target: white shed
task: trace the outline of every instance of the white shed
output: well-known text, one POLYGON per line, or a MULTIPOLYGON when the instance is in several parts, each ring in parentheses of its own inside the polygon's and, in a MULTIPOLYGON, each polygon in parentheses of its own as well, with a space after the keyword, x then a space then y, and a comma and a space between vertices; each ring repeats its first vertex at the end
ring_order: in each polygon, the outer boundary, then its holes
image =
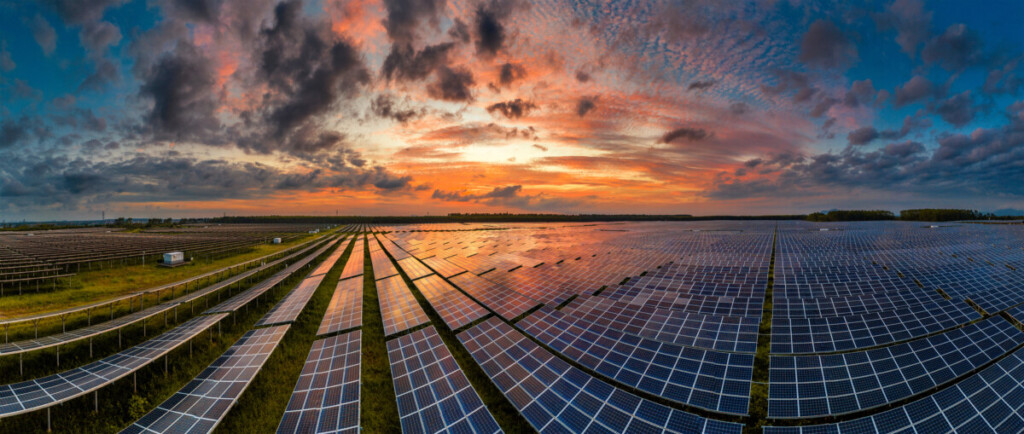
POLYGON ((280 238, 273 238, 272 243, 275 244, 280 244, 282 243, 282 239, 280 238))
POLYGON ((168 252, 163 255, 163 263, 167 265, 171 265, 180 263, 184 261, 184 257, 183 252, 168 252))

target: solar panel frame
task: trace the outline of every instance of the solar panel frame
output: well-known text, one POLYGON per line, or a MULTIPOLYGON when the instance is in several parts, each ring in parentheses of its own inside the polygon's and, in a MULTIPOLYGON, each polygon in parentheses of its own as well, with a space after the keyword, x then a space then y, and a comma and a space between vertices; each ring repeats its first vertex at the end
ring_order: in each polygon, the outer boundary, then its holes
POLYGON ((339 281, 317 332, 318 336, 342 331, 361 326, 362 320, 363 279, 347 279, 339 281))
POLYGON ((318 340, 314 342, 277 430, 278 434, 311 432, 322 433, 332 432, 354 434, 359 432, 361 405, 361 331, 358 330, 318 340))
POLYGON ((406 335, 388 341, 387 346, 399 414, 404 432, 432 432, 473 433, 482 434, 503 432, 432 325, 406 335))
POLYGON ((430 321, 401 276, 395 276, 376 281, 379 304, 386 337, 428 322, 430 321))

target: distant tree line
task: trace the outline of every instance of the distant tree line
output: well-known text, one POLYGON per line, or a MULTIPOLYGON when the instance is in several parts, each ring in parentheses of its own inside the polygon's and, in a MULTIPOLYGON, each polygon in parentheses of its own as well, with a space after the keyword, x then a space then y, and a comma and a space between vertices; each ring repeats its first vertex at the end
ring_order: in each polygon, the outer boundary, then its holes
POLYGON ((832 210, 827 213, 817 212, 807 215, 806 220, 816 222, 860 221, 891 220, 897 219, 891 211, 881 210, 832 210))
POLYGON ((863 221, 893 220, 912 221, 929 221, 934 222, 968 220, 1002 220, 1017 219, 1021 217, 999 217, 989 213, 982 213, 975 210, 961 209, 911 209, 900 211, 898 217, 889 211, 881 210, 833 210, 826 213, 816 212, 806 216, 806 220, 816 222, 863 221))

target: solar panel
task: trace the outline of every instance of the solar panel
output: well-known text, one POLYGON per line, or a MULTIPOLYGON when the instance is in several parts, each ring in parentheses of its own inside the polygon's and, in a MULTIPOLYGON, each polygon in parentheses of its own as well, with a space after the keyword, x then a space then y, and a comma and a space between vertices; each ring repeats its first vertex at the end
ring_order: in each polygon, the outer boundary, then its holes
POLYGON ((227 314, 195 317, 162 334, 131 348, 90 364, 46 377, 23 382, 0 386, 0 418, 43 409, 79 397, 106 386, 132 373, 165 355, 225 318, 227 314))
POLYGON ((430 257, 423 256, 423 262, 433 270, 439 274, 447 278, 450 278, 456 275, 466 272, 466 270, 460 267, 442 259, 442 258, 436 256, 430 257))
POLYGON ((364 271, 365 240, 357 236, 354 240, 354 246, 340 277, 342 279, 346 279, 357 276, 361 276, 364 271))
POLYGON ((169 432, 208 433, 214 430, 259 372, 290 326, 283 325, 252 330, 244 335, 219 358, 185 386, 161 404, 122 432, 127 433, 160 433, 169 432))
POLYGON ((376 240, 370 241, 370 253, 375 279, 378 280, 394 276, 399 274, 397 269, 382 248, 381 249, 376 240))
POLYGON ((512 320, 540 304, 539 302, 500 284, 493 282, 471 273, 464 273, 451 278, 451 282, 507 320, 512 320))
POLYGON ((572 318, 554 309, 543 307, 517 323, 519 327, 542 342, 580 364, 617 382, 673 401, 723 413, 743 415, 747 413, 754 362, 753 354, 729 353, 664 343, 623 333, 604 324, 592 323, 580 318, 572 318))
POLYGON ((413 282, 434 309, 442 318, 451 330, 457 330, 463 326, 487 315, 489 312, 457 289, 436 275, 431 275, 413 282))
POLYGON ((966 433, 985 432, 1024 432, 1024 349, 1020 349, 978 373, 934 394, 881 413, 840 423, 797 427, 765 427, 765 433, 792 433, 796 434, 830 432, 836 433, 891 432, 901 431, 926 433, 939 432, 962 432, 966 433))
POLYGON ((502 431, 476 392, 432 325, 431 326, 386 342, 388 351, 398 407, 403 433, 423 433, 445 432, 460 433, 494 433, 502 431))
POLYGON ((980 322, 923 339, 873 350, 821 356, 772 356, 771 361, 768 416, 774 418, 800 418, 844 414, 880 406, 916 395, 952 381, 1000 357, 1024 342, 1024 333, 1000 317, 991 317, 980 322))
POLYGON ((741 433, 743 424, 714 420, 662 405, 614 387, 572 366, 548 352, 497 318, 491 318, 459 334, 459 339, 493 382, 536 430, 542 432, 654 432, 687 433, 701 432, 724 433, 741 433))
POLYGON ((347 279, 339 282, 319 328, 317 334, 323 335, 362 326, 363 279, 347 279))
POLYGON ((268 312, 265 316, 258 321, 255 325, 260 326, 290 323, 295 321, 326 276, 326 271, 321 270, 330 270, 345 251, 340 245, 324 262, 268 312))
POLYGON ((331 270, 344 253, 346 245, 340 241, 345 239, 344 238, 332 244, 337 246, 333 252, 311 272, 308 277, 312 277, 326 274, 331 270))
POLYGON ((398 261, 398 264, 410 279, 414 280, 434 273, 415 257, 409 257, 398 261))
POLYGON ((315 341, 307 358, 301 374, 277 430, 278 433, 358 433, 360 419, 361 333, 359 330, 315 341))
POLYGON ((400 275, 376 281, 379 303, 386 337, 430 321, 400 275))

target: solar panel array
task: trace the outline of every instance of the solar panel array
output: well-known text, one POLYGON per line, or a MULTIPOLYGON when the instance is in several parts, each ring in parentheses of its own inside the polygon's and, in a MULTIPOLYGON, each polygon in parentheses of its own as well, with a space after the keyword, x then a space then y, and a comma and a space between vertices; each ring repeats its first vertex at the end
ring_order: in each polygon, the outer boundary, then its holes
POLYGON ((394 334, 428 322, 429 320, 401 276, 394 276, 376 282, 379 303, 386 336, 394 334))
POLYGON ((488 311, 438 276, 432 275, 413 282, 426 299, 445 322, 451 330, 456 330, 474 321, 487 315, 488 311))
POLYGON ((486 434, 502 431, 476 392, 434 328, 431 326, 386 342, 402 428, 404 433, 434 433, 441 432, 486 434))
POLYGON ((200 316, 189 320, 164 333, 131 348, 87 365, 38 379, 0 386, 0 417, 6 417, 46 408, 89 393, 106 386, 130 374, 164 356, 223 319, 227 314, 200 316))
POLYGON ((358 433, 360 418, 361 334, 359 330, 315 341, 310 352, 278 428, 277 433, 358 433))
POLYGON ((525 313, 541 303, 517 292, 512 289, 470 273, 462 273, 449 280, 477 300, 507 320, 511 320, 525 313))
POLYGON ((535 429, 541 432, 608 432, 739 433, 743 430, 740 424, 710 419, 659 404, 610 385, 570 365, 542 348, 497 318, 491 318, 459 334, 459 339, 490 378, 535 429))
POLYGON ((336 264, 344 252, 344 244, 339 244, 332 254, 328 256, 325 260, 262 318, 255 325, 260 326, 281 324, 294 322, 305 307, 325 277, 327 272, 336 264))
POLYGON ((581 318, 572 318, 559 311, 543 307, 517 324, 522 329, 542 342, 580 364, 625 386, 630 387, 677 402, 724 413, 745 415, 750 399, 750 383, 752 378, 754 358, 752 354, 731 353, 706 350, 660 342, 624 333, 601 324, 592 323, 581 318))
POLYGON ((122 433, 162 433, 169 432, 208 433, 213 431, 253 380, 290 327, 283 325, 252 330, 245 334, 219 358, 185 386, 122 433))
POLYGON ((339 281, 316 335, 323 335, 342 331, 361 326, 362 322, 363 279, 348 279, 339 281))
POLYGON ((870 416, 834 424, 793 427, 765 427, 764 432, 774 434, 832 433, 901 432, 935 433, 942 432, 985 433, 1015 433, 1024 431, 1024 349, 1020 349, 980 372, 934 394, 890 410, 870 416))
POLYGON ((1004 355, 1024 342, 1024 333, 1002 318, 992 317, 980 322, 923 339, 872 350, 820 356, 772 356, 771 361, 768 416, 774 418, 802 418, 844 414, 881 406, 922 393, 954 380, 1004 355))

